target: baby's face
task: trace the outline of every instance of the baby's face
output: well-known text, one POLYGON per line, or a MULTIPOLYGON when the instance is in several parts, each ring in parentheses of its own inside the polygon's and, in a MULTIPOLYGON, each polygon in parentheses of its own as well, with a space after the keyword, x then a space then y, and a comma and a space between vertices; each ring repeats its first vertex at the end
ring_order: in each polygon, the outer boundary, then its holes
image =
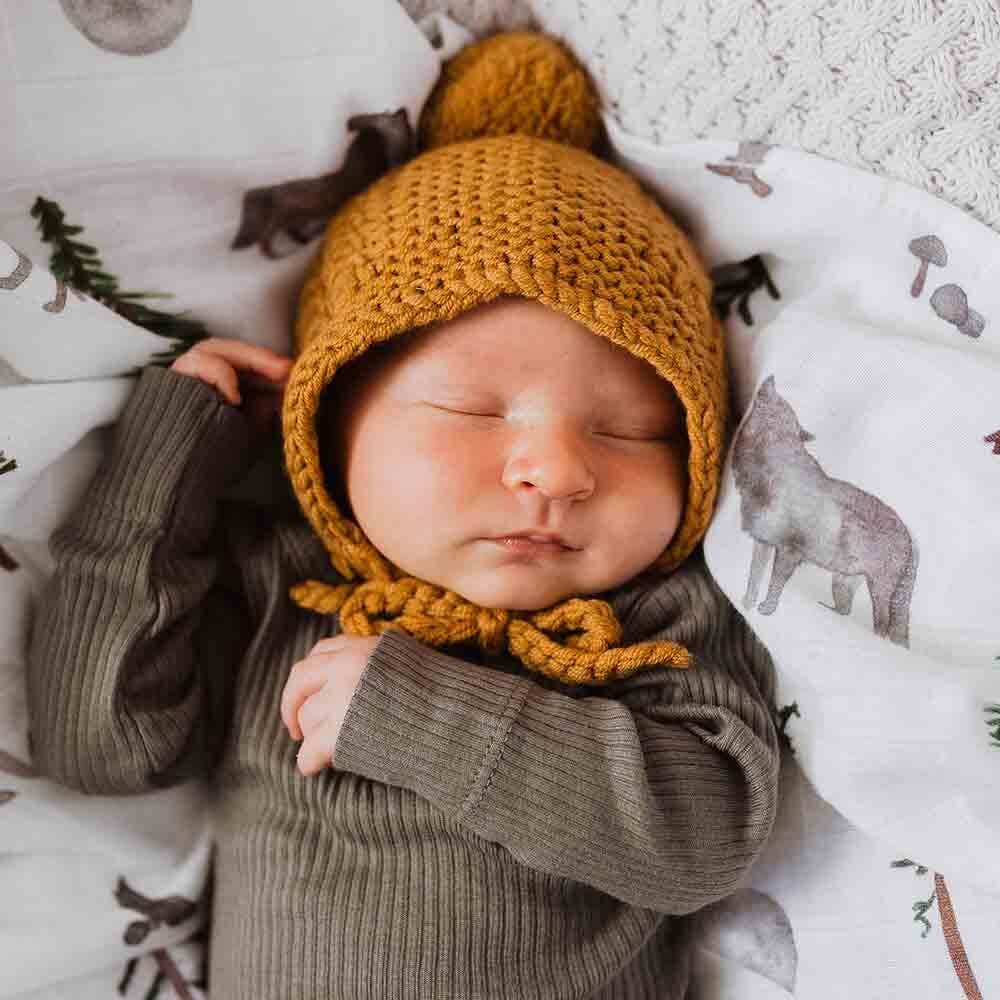
POLYGON ((617 586, 649 566, 667 546, 680 522, 686 490, 686 441, 682 409, 669 385, 644 362, 568 318, 533 301, 507 297, 421 333, 380 367, 346 403, 340 416, 344 482, 355 518, 373 544, 404 572, 451 590, 484 607, 537 611, 570 596, 596 593, 617 586))

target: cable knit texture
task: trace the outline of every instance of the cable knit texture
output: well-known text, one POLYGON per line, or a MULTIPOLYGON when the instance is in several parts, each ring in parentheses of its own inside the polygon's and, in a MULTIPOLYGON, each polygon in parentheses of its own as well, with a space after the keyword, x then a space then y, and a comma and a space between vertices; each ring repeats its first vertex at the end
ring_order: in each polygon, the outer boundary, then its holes
POLYGON ((453 318, 505 294, 523 296, 548 306, 652 365, 674 388, 685 410, 688 444, 688 490, 681 525, 654 568, 674 570, 693 550, 707 529, 718 489, 727 412, 726 370, 722 329, 710 306, 710 279, 688 239, 632 177, 572 143, 588 144, 596 136, 597 104, 584 75, 569 53, 554 40, 524 32, 499 35, 472 46, 450 62, 428 105, 421 130, 430 149, 375 183, 336 214, 302 294, 295 336, 296 360, 285 391, 283 413, 286 469, 300 503, 346 585, 304 580, 290 591, 299 606, 322 613, 338 613, 344 631, 369 635, 394 625, 434 646, 476 638, 487 651, 502 643, 527 666, 574 683, 601 683, 653 665, 686 666, 687 654, 677 647, 611 649, 605 623, 610 610, 598 600, 558 605, 548 615, 496 614, 410 578, 389 562, 332 500, 323 478, 317 427, 321 396, 340 368, 375 345, 406 331, 453 318))
POLYGON ((477 33, 502 23, 530 24, 565 41, 594 77, 606 112, 627 132, 660 145, 700 138, 761 141, 796 147, 921 187, 1000 231, 1000 8, 991 0, 676 0, 496 0, 492 24, 482 16, 483 3, 472 0, 402 0, 410 12, 442 9, 477 33))

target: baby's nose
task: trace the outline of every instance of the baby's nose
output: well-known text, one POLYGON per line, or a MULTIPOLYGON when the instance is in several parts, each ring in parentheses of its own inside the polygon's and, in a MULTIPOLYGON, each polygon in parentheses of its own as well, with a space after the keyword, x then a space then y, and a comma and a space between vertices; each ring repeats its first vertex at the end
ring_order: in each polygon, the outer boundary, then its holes
POLYGON ((572 432, 547 429, 526 432, 510 454, 502 475, 503 484, 516 495, 533 496, 540 494, 550 500, 584 500, 594 492, 596 480, 586 458, 582 444, 572 432))

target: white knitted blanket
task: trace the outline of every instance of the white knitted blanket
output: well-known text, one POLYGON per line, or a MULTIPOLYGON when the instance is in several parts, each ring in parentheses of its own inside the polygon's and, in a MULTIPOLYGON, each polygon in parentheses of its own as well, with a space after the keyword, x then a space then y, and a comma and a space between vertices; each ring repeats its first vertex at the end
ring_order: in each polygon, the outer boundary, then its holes
POLYGON ((924 188, 1000 232, 1000 5, 991 0, 622 0, 401 0, 411 15, 444 10, 478 35, 529 23, 564 40, 587 66, 600 90, 607 114, 628 134, 661 145, 694 139, 759 140, 812 152, 924 188))

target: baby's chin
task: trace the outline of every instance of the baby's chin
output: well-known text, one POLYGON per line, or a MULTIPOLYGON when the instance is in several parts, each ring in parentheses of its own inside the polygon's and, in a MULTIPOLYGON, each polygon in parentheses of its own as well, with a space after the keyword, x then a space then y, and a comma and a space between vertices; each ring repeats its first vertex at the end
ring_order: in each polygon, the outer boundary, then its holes
POLYGON ((580 597, 596 591, 581 587, 578 581, 569 579, 563 580, 542 577, 533 579, 531 573, 523 571, 526 567, 518 567, 522 572, 508 572, 496 570, 489 574, 460 580, 448 587, 470 602, 486 608, 530 612, 543 610, 572 597, 580 597))

